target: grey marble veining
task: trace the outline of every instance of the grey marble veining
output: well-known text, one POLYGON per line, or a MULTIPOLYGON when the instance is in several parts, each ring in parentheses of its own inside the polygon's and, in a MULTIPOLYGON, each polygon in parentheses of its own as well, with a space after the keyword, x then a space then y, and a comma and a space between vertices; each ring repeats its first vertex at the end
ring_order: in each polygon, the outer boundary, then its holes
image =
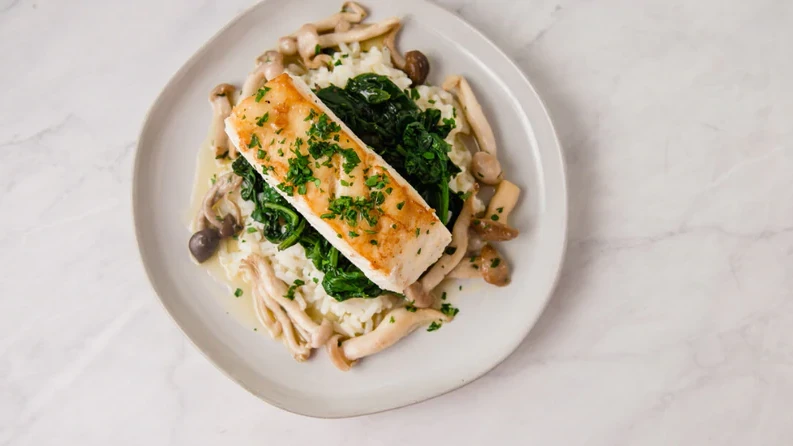
POLYGON ((156 301, 140 268, 132 231, 129 199, 132 161, 138 131, 147 108, 173 72, 220 27, 250 4, 246 1, 41 2, 26 0, 0 0, 0 81, 4 95, 0 105, 0 291, 0 445, 79 444, 316 444, 356 444, 366 437, 369 444, 539 444, 546 445, 793 444, 793 120, 793 3, 779 0, 627 0, 439 1, 465 18, 500 45, 528 74, 552 111, 568 160, 571 209, 570 246, 559 289, 536 328, 513 356, 487 376, 456 392, 409 408, 358 419, 330 421, 302 418, 265 405, 216 371, 181 334, 156 301))

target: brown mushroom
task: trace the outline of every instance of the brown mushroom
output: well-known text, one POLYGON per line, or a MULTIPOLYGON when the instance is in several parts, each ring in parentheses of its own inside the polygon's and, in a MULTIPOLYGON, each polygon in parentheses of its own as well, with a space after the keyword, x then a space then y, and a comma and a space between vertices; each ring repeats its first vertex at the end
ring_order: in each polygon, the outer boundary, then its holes
POLYGON ((417 50, 410 51, 403 57, 396 48, 396 36, 401 28, 401 24, 397 24, 387 35, 383 43, 389 50, 393 65, 405 72, 411 80, 413 85, 420 85, 425 82, 430 70, 430 64, 428 58, 421 52, 417 50))
POLYGON ((236 158, 236 149, 233 144, 229 144, 229 140, 225 130, 224 120, 231 114, 232 108, 231 100, 235 90, 234 86, 225 83, 217 85, 210 93, 209 100, 213 110, 211 147, 215 156, 219 157, 228 153, 229 158, 236 158))
POLYGON ((484 217, 480 219, 473 219, 471 227, 484 241, 504 241, 513 239, 519 235, 519 230, 508 225, 508 218, 515 206, 520 194, 520 189, 514 184, 508 181, 504 180, 497 186, 496 191, 489 203, 484 217))
POLYGON ((510 275, 509 267, 506 261, 491 244, 487 244, 482 249, 480 253, 480 265, 479 270, 487 283, 499 286, 504 286, 508 284, 510 275))
POLYGON ((497 159, 497 150, 495 138, 491 127, 485 115, 468 82, 462 77, 458 75, 451 75, 445 80, 442 86, 446 91, 454 91, 463 107, 465 116, 474 132, 479 151, 486 155, 474 155, 471 166, 472 174, 481 182, 492 185, 496 184, 502 180, 501 167, 497 159))
POLYGON ((257 58, 257 63, 256 67, 248 76, 243 86, 240 98, 246 98, 254 94, 268 81, 283 73, 284 67, 283 55, 276 51, 270 51, 266 52, 257 58))
POLYGON ((491 244, 485 244, 478 255, 471 256, 467 261, 461 261, 449 275, 450 278, 467 279, 480 277, 484 278, 486 282, 499 286, 503 286, 508 283, 510 274, 508 265, 506 261, 491 244))

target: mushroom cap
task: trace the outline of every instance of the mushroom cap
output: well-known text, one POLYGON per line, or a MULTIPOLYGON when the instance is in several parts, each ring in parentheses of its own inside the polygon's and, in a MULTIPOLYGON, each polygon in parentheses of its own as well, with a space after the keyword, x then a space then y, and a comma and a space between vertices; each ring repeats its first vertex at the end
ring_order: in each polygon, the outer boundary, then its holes
POLYGON ((485 281, 491 284, 499 286, 505 286, 509 281, 509 267, 506 261, 493 246, 488 244, 483 247, 480 253, 480 264, 479 269, 485 281))
POLYGON ((297 45, 297 50, 303 60, 306 61, 311 60, 316 55, 316 49, 319 42, 319 35, 315 26, 311 24, 304 24, 295 34, 297 45))
POLYGON ((494 185, 501 182, 503 175, 502 169, 498 160, 497 157, 487 152, 479 151, 472 156, 471 167, 471 172, 477 180, 485 184, 494 185))
POLYGON ((430 70, 430 64, 428 58, 421 52, 417 50, 412 50, 405 54, 405 59, 404 70, 408 75, 414 86, 423 84, 425 82, 430 70))
POLYGON ((289 56, 297 54, 297 42, 295 38, 291 36, 285 36, 278 39, 278 51, 282 54, 289 56))
POLYGON ((519 230, 497 221, 477 219, 474 219, 471 224, 471 228, 485 241, 506 241, 516 238, 519 234, 519 230))
POLYGON ((222 83, 213 88, 210 93, 209 98, 210 102, 214 101, 217 97, 226 97, 229 95, 233 94, 235 90, 234 86, 226 83, 222 83))

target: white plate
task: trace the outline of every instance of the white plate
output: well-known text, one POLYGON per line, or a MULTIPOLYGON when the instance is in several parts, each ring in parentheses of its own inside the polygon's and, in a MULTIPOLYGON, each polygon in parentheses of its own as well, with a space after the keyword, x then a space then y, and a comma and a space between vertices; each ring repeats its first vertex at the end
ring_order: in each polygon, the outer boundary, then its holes
POLYGON ((363 0, 374 21, 395 15, 406 19, 399 43, 402 50, 419 49, 431 60, 430 83, 438 85, 447 74, 460 73, 470 81, 494 128, 507 177, 522 188, 522 197, 510 221, 523 231, 519 239, 501 246, 513 269, 512 284, 505 288, 467 284, 454 298, 461 311, 454 322, 431 334, 420 329, 393 348, 365 360, 348 373, 336 371, 321 351, 306 363, 296 363, 281 344, 270 339, 262 330, 255 332, 225 312, 220 300, 234 298, 192 261, 186 248, 189 234, 185 227, 197 153, 205 136, 211 113, 206 96, 212 87, 221 82, 242 83, 256 56, 275 45, 276 39, 304 24, 335 12, 342 2, 271 0, 259 4, 238 16, 193 56, 170 81, 151 108, 142 130, 134 167, 133 210, 140 253, 151 282, 166 309, 189 338, 217 367, 252 393, 271 404, 293 412, 316 417, 343 417, 372 413, 411 404, 448 392, 472 381, 489 371, 516 349, 540 315, 553 290, 561 266, 566 240, 567 210, 566 184, 561 148, 543 104, 525 76, 495 45, 459 18, 437 6, 418 0, 383 1, 363 0))

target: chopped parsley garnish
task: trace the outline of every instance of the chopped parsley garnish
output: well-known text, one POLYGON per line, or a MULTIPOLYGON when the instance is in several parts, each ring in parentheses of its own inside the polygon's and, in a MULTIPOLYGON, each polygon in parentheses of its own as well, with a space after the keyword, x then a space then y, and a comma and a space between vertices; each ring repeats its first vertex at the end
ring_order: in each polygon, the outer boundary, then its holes
POLYGON ((327 114, 324 113, 319 116, 319 119, 312 124, 307 133, 308 137, 313 137, 320 141, 326 140, 333 134, 341 131, 340 125, 330 120, 327 114))
POLYGON ((259 230, 257 228, 253 227, 248 227, 247 229, 247 233, 255 233, 259 230))
POLYGON ((409 312, 413 312, 414 314, 417 310, 411 301, 411 303, 406 304, 405 309, 409 312))
POLYGON ((266 112, 266 113, 256 120, 256 124, 261 127, 264 123, 268 121, 269 117, 269 112, 266 112))
POLYGON ((501 261, 501 259, 499 258, 494 258, 491 262, 490 266, 491 268, 495 268, 498 267, 501 261))
POLYGON ((265 87, 260 88, 257 92, 255 99, 257 103, 261 101, 261 99, 265 96, 267 92, 271 90, 271 88, 265 86, 265 87))
POLYGON ((392 187, 389 187, 385 189, 385 192, 390 195, 392 193, 393 189, 392 187))
POLYGON ((370 244, 374 245, 378 245, 378 244, 377 240, 372 239, 371 241, 370 239, 370 244))
POLYGON ((472 255, 469 259, 470 264, 475 262, 477 257, 472 255))
POLYGON ((497 211, 499 214, 503 212, 504 208, 503 207, 499 207, 498 209, 497 207, 497 211))
POLYGON ((316 44, 314 53, 316 54, 314 55, 318 55, 320 54, 322 50, 322 46, 320 44, 316 44))
POLYGON ((315 278, 312 278, 312 280, 315 284, 319 282, 319 279, 317 277, 313 277, 315 278))
POLYGON ((354 238, 359 236, 359 234, 353 231, 349 231, 348 234, 350 237, 354 238))
POLYGON ((234 292, 234 296, 237 297, 239 297, 243 295, 243 290, 239 288, 236 288, 234 292))
POLYGON ((257 158, 260 159, 264 159, 266 155, 266 153, 264 150, 260 149, 258 149, 257 152, 257 158))
POLYGON ((383 189, 386 185, 390 183, 389 178, 384 174, 377 174, 370 176, 366 179, 365 184, 369 187, 375 189, 383 189))
POLYGON ((257 135, 253 134, 248 145, 249 148, 257 147, 261 147, 261 143, 257 135))
POLYGON ((430 332, 436 331, 441 328, 442 325, 443 324, 435 321, 433 321, 427 329, 427 330, 425 331, 430 332))
POLYGON ((420 255, 422 250, 421 249, 420 247, 417 252, 417 255, 420 255))
POLYGON ((296 186, 299 195, 305 195, 307 188, 307 183, 313 182, 317 188, 321 183, 319 179, 313 176, 310 166, 310 161, 308 156, 299 152, 298 150, 293 150, 294 156, 288 160, 289 167, 284 182, 278 185, 279 189, 291 196, 296 186))
POLYGON ((456 316, 459 312, 460 311, 459 309, 452 306, 451 304, 447 303, 443 303, 440 310, 442 313, 448 316, 452 317, 456 316))
POLYGON ((338 66, 342 65, 342 63, 340 59, 338 59, 334 64, 334 66, 338 66))
POLYGON ((436 101, 431 99, 427 101, 429 102, 427 103, 434 104, 436 103, 436 101))
POLYGON ((398 210, 402 210, 403 206, 404 208, 405 203, 404 201, 399 203, 396 206, 398 210))
POLYGON ((494 214, 490 217, 492 221, 497 221, 499 220, 499 216, 495 214, 494 214))
POLYGON ((395 318, 392 316, 391 315, 389 322, 389 323, 393 323, 391 324, 395 323, 395 318))
POLYGON ((288 289, 286 294, 283 297, 290 300, 294 300, 296 288, 303 285, 306 283, 302 280, 298 279, 294 281, 294 283, 288 289))
POLYGON ((378 207, 382 202, 384 198, 380 192, 372 191, 369 197, 361 197, 341 196, 329 202, 328 213, 321 215, 321 218, 334 218, 338 217, 345 221, 351 227, 356 227, 360 219, 366 220, 370 226, 375 226, 379 218, 381 211, 378 207))
POLYGON ((317 116, 316 112, 313 108, 311 109, 310 109, 309 113, 304 120, 304 121, 308 121, 313 119, 313 118, 317 116))
POLYGON ((392 229, 397 229, 397 225, 395 224, 393 224, 391 225, 392 229))
POLYGON ((276 132, 275 130, 275 134, 278 135, 283 131, 283 128, 279 128, 276 132))
POLYGON ((441 300, 446 300, 447 298, 447 292, 444 291, 441 296, 441 300))
POLYGON ((343 186, 348 187, 352 184, 348 182, 347 181, 342 179, 341 181, 340 179, 340 184, 343 186))
POLYGON ((366 229, 364 229, 364 232, 368 234, 377 234, 377 231, 366 229))
POLYGON ((277 152, 278 155, 280 156, 284 156, 284 153, 282 149, 280 147, 277 152))
POLYGON ((419 99, 420 99, 420 95, 417 89, 415 88, 411 88, 410 91, 410 98, 415 101, 419 99))
POLYGON ((419 237, 421 232, 421 228, 416 228, 415 233, 417 238, 418 237, 419 237))
POLYGON ((215 174, 214 173, 210 180, 211 184, 214 185, 216 183, 217 179, 217 175, 215 174))
POLYGON ((446 247, 444 251, 446 255, 453 255, 456 251, 457 249, 458 248, 449 246, 450 247, 446 247))

